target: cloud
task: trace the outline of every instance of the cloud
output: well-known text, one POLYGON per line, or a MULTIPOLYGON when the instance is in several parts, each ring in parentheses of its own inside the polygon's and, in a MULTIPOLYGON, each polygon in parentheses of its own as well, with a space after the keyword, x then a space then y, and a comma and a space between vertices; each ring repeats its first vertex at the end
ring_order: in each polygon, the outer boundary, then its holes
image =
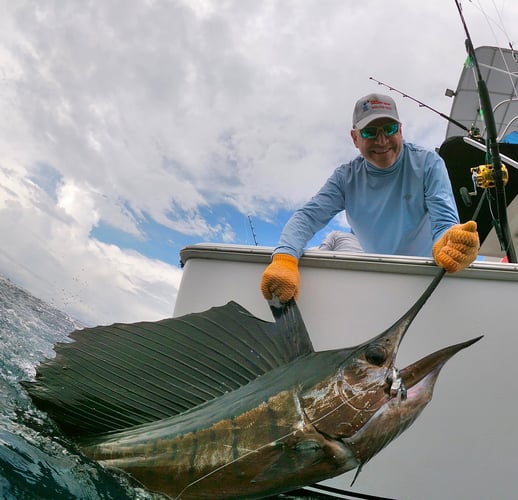
POLYGON ((0 226, 4 235, 0 252, 0 269, 18 283, 51 304, 88 324, 160 319, 172 314, 181 275, 180 270, 163 262, 148 258, 143 255, 100 242, 89 235, 99 218, 95 201, 96 196, 85 186, 63 181, 56 185, 55 192, 48 193, 30 180, 23 169, 1 167, 0 169, 1 200, 0 211, 0 226))
MULTIPOLYGON (((174 301, 180 273, 176 267, 135 252, 135 247, 153 238, 149 227, 161 226, 177 252, 180 246, 202 240, 231 242, 242 240, 235 218, 222 215, 232 209, 243 217, 253 213, 255 226, 278 220, 280 212, 292 211, 314 194, 336 166, 357 154, 349 138, 352 107, 357 98, 373 91, 391 92, 368 79, 371 75, 447 114, 452 103, 443 93, 447 87, 454 89, 465 57, 464 34, 454 3, 447 0, 425 3, 412 0, 395 0, 388 5, 372 0, 361 2, 338 0, 140 0, 131 2, 108 0, 94 5, 77 0, 66 2, 11 2, 0 19, 0 111, 3 117, 0 133, 0 166, 1 170, 0 229, 9 243, 3 245, 0 271, 16 274, 31 291, 45 292, 61 305, 54 288, 80 297, 65 309, 93 320, 108 321, 165 313, 174 301), (108 237, 108 229, 128 235, 125 246, 108 237), (102 299, 89 291, 101 289, 106 292, 102 299)), ((507 46, 518 19, 518 8, 513 1, 500 4, 468 3, 464 10, 476 44, 507 46)), ((396 95, 406 138, 430 148, 439 147, 446 129, 446 121, 411 101, 396 95)))

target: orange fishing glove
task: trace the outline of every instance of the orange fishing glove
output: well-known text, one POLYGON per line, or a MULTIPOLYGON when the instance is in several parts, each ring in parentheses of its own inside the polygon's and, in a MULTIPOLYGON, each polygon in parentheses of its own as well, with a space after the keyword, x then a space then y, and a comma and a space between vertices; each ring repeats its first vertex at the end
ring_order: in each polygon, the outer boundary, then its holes
POLYGON ((432 250, 433 256, 437 265, 444 268, 448 273, 455 273, 465 268, 469 265, 476 259, 480 245, 477 230, 477 225, 475 221, 469 221, 463 224, 457 224, 448 229, 434 245, 432 250))
POLYGON ((272 261, 263 273, 261 281, 261 290, 265 299, 272 300, 272 295, 276 295, 282 303, 286 303, 292 298, 297 299, 298 295, 300 280, 300 275, 298 269, 298 259, 290 255, 281 253, 273 255, 272 261))

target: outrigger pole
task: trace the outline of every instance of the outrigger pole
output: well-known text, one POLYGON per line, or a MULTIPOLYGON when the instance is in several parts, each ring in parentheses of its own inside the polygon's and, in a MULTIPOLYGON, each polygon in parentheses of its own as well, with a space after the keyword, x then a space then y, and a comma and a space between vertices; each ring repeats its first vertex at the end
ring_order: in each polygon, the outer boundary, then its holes
POLYGON ((496 202, 496 216, 493 217, 493 223, 502 248, 506 253, 508 261, 513 263, 517 262, 516 254, 512 240, 508 221, 504 179, 504 175, 497 137, 497 130, 488 90, 487 85, 482 76, 469 31, 466 24, 459 0, 455 1, 466 35, 466 47, 469 57, 473 63, 476 71, 478 91, 483 118, 486 125, 487 135, 486 141, 488 152, 491 157, 492 168, 491 175, 495 186, 496 202))

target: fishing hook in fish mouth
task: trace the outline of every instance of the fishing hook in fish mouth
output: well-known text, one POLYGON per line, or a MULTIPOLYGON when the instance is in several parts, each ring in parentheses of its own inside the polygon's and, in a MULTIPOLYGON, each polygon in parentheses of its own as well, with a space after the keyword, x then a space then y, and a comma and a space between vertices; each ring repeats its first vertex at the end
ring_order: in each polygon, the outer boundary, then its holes
POLYGON ((401 400, 405 400, 407 396, 407 390, 399 370, 393 365, 391 371, 387 377, 386 381, 389 387, 389 392, 390 396, 394 397, 399 396, 401 400))

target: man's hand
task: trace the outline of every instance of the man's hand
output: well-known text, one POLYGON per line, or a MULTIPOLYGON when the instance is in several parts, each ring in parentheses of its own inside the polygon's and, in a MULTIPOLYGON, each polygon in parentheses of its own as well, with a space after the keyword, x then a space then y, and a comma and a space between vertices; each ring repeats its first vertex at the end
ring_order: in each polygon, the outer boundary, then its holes
POLYGON ((271 264, 267 267, 262 276, 261 283, 261 290, 266 300, 271 300, 273 295, 276 295, 282 303, 286 303, 292 298, 297 299, 299 290, 300 280, 300 275, 298 269, 298 259, 290 255, 281 253, 273 255, 271 264))
POLYGON ((457 224, 448 229, 434 245, 432 253, 435 261, 438 266, 443 268, 450 273, 455 273, 465 268, 469 265, 476 259, 480 245, 479 238, 477 231, 477 225, 475 221, 469 221, 463 224, 457 224))

